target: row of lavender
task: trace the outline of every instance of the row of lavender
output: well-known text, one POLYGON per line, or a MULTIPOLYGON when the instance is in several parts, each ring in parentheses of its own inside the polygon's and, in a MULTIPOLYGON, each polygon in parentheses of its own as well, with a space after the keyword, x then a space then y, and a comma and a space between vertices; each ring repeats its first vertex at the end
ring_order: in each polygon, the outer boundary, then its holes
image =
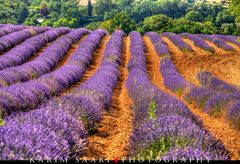
MULTIPOLYGON (((23 82, 39 77, 44 74, 50 72, 54 67, 58 65, 61 60, 67 53, 70 48, 71 48, 72 44, 76 43, 77 41, 85 35, 89 33, 90 32, 86 29, 76 29, 78 30, 74 30, 67 34, 59 38, 55 41, 49 46, 38 56, 33 60, 18 66, 4 69, 0 71, 0 87, 5 87, 18 82, 23 82)), ((68 32, 68 30, 63 28, 64 32, 68 32)))
POLYGON ((139 32, 130 32, 131 42, 131 49, 132 59, 130 60, 129 67, 130 73, 127 82, 127 87, 130 95, 134 103, 134 112, 135 110, 134 124, 135 128, 130 142, 131 145, 130 156, 137 156, 144 157, 146 159, 160 157, 171 160, 175 159, 190 158, 218 159, 229 159, 230 157, 229 153, 220 141, 216 140, 213 135, 203 128, 202 123, 184 104, 177 99, 163 92, 153 84, 151 82, 147 73, 146 64, 146 60, 143 40, 139 32))
POLYGON ((205 112, 215 117, 220 117, 224 116, 238 129, 240 129, 240 88, 236 86, 231 85, 219 79, 209 72, 205 71, 198 73, 198 78, 202 86, 203 87, 197 88, 192 88, 190 92, 187 96, 188 100, 191 101, 195 101, 198 107, 203 108, 205 112))
MULTIPOLYGON (((0 153, 2 155, 1 159, 27 159, 31 158, 36 159, 67 159, 65 158, 71 159, 82 156, 86 148, 87 144, 87 130, 91 130, 91 125, 95 124, 101 119, 101 110, 109 106, 110 107, 113 89, 116 85, 119 75, 118 69, 121 59, 124 33, 121 31, 116 31, 108 43, 106 48, 100 68, 92 77, 78 88, 76 88, 74 92, 59 98, 55 98, 38 109, 29 112, 12 115, 6 119, 6 126, 3 126, 0 131, 3 135, 0 153), (19 138, 22 142, 17 142, 19 138), (98 83, 95 82, 97 78, 98 83)), ((79 49, 84 51, 83 54, 74 54, 75 58, 74 63, 81 67, 84 61, 92 58, 94 47, 100 44, 95 40, 97 34, 89 34, 89 36, 79 49)), ((98 31, 99 37, 106 32, 103 31, 98 31)))
POLYGON ((13 47, 27 39, 37 34, 39 34, 51 29, 50 27, 33 27, 29 28, 14 32, 4 36, 0 38, 0 52, 6 51, 8 49, 13 47))
MULTIPOLYGON (((61 92, 66 89, 71 85, 79 81, 83 74, 86 70, 86 66, 90 64, 90 59, 91 61, 93 51, 94 51, 100 42, 101 38, 107 33, 103 30, 99 29, 94 32, 92 32, 90 36, 81 43, 78 49, 64 66, 50 73, 44 75, 37 79, 28 81, 28 82, 16 84, 11 86, 0 89, 0 109, 4 115, 6 114, 10 114, 15 111, 24 110, 26 111, 35 107, 44 101, 61 92)), ((85 29, 76 29, 68 34, 60 43, 66 40, 71 42, 76 41, 81 38, 85 34, 89 31, 85 29)), ((58 52, 58 49, 55 51, 58 52)))
MULTIPOLYGON (((27 112, 19 112, 6 117, 4 126, 0 127, 0 135, 1 147, 0 151, 1 159, 30 159, 28 158, 37 159, 70 159, 79 158, 85 151, 87 144, 87 122, 91 122, 92 118, 98 113, 90 113, 91 110, 95 110, 90 106, 84 106, 84 100, 86 105, 90 105, 85 97, 78 97, 77 93, 72 95, 68 95, 58 98, 54 98, 37 109, 27 112), (75 104, 71 102, 75 100, 75 104)), ((104 30, 96 30, 89 35, 80 45, 77 51, 73 55, 70 61, 62 68, 47 75, 41 79, 44 80, 49 79, 50 83, 49 86, 55 79, 58 83, 59 87, 68 87, 63 84, 70 84, 79 81, 93 57, 94 50, 95 50, 106 33, 104 30)), ((112 46, 110 42, 108 47, 112 46)), ((117 36, 116 39, 120 40, 117 36)), ((81 30, 77 32, 81 33, 81 30)), ((57 87, 56 84, 53 86, 57 87)))
POLYGON ((24 42, 16 46, 9 51, 4 54, 0 56, 0 70, 10 67, 16 66, 22 64, 28 60, 30 58, 38 51, 45 46, 46 46, 46 44, 54 40, 60 36, 69 32, 70 32, 70 29, 59 27, 61 28, 56 28, 45 32, 30 38, 30 39, 25 40, 24 42))
MULTIPOLYGON (((190 40, 194 43, 194 45, 204 50, 214 53, 215 51, 214 47, 210 46, 205 40, 209 41, 213 43, 218 47, 231 52, 235 51, 235 48, 228 44, 227 42, 234 44, 238 46, 240 45, 240 37, 235 36, 223 35, 214 35, 200 34, 196 34, 182 33, 177 35, 173 33, 169 32, 165 32, 161 34, 161 36, 166 37, 172 41, 181 51, 186 52, 193 52, 193 50, 191 46, 188 43, 184 42, 182 38, 186 38, 190 40)), ((159 49, 159 48, 160 47, 156 48, 159 49)))
MULTIPOLYGON (((224 82, 217 78, 209 72, 203 72, 205 71, 199 73, 198 78, 202 86, 201 87, 197 87, 190 83, 186 81, 183 77, 178 71, 175 65, 170 58, 165 58, 161 60, 161 65, 160 69, 164 79, 165 86, 175 93, 182 93, 186 92, 190 89, 189 93, 186 93, 186 99, 189 101, 195 101, 198 107, 204 108, 204 111, 211 115, 218 117, 226 113, 228 119, 232 122, 235 127, 240 128, 240 108, 239 104, 240 104, 239 100, 240 96, 240 88, 231 85, 224 82)), ((151 39, 153 43, 157 42, 161 42, 161 37, 156 33, 152 33, 155 34, 154 38, 148 35, 151 39)), ((158 53, 158 48, 156 45, 155 49, 158 53)), ((163 54, 159 53, 160 57, 163 54)))
POLYGON ((13 32, 14 32, 25 29, 27 27, 23 26, 19 25, 21 26, 10 25, 12 24, 5 26, 4 26, 0 28, 0 37, 4 36, 13 32))

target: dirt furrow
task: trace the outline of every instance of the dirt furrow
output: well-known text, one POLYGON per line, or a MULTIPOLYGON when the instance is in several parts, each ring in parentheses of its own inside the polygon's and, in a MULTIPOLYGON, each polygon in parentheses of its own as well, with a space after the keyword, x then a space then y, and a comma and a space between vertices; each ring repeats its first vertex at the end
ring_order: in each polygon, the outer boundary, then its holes
POLYGON ((197 53, 202 56, 205 55, 206 56, 211 55, 213 54, 205 50, 200 48, 200 47, 195 46, 195 44, 193 43, 194 42, 189 39, 185 39, 185 37, 183 40, 192 47, 192 48, 194 52, 193 52, 196 56, 196 52, 197 53))
POLYGON ((64 55, 64 56, 58 64, 54 69, 53 71, 58 69, 66 64, 74 53, 76 52, 79 46, 84 39, 86 39, 87 36, 84 36, 80 39, 75 43, 74 43, 68 51, 67 54, 64 55))
POLYGON ((47 43, 44 47, 37 52, 27 61, 25 62, 30 62, 34 60, 36 58, 42 53, 43 53, 44 50, 50 45, 51 45, 51 43, 47 43))
POLYGON ((171 40, 166 37, 161 37, 165 43, 169 46, 173 47, 175 48, 170 50, 174 52, 178 55, 174 57, 176 57, 176 59, 184 57, 186 57, 186 56, 179 48, 174 45, 175 44, 171 42, 171 40))
POLYGON ((113 94, 112 103, 112 107, 109 109, 105 109, 103 113, 103 119, 100 123, 99 128, 97 133, 90 136, 89 139, 89 145, 87 153, 83 159, 98 159, 100 158, 113 160, 118 158, 118 159, 127 155, 129 139, 132 133, 133 126, 132 123, 133 113, 130 106, 131 106, 132 102, 129 96, 128 97, 128 92, 126 86, 126 81, 128 76, 128 72, 127 65, 130 58, 130 38, 128 37, 124 39, 124 49, 123 60, 120 69, 121 75, 118 82, 113 94))
POLYGON ((205 40, 207 43, 215 49, 215 54, 218 55, 223 55, 230 54, 233 52, 229 52, 225 50, 224 49, 217 46, 213 43, 207 40, 205 40))
POLYGON ((223 118, 214 118, 210 116, 203 112, 194 105, 189 103, 184 100, 183 96, 178 96, 172 93, 169 89, 165 87, 163 78, 161 74, 160 68, 160 64, 161 58, 156 52, 153 45, 150 40, 149 38, 145 37, 144 40, 147 46, 147 61, 148 66, 147 66, 151 80, 157 87, 180 100, 189 107, 190 110, 197 116, 201 118, 206 129, 208 129, 217 139, 221 140, 231 153, 232 155, 232 159, 240 159, 240 132, 230 126, 227 121, 223 118))
POLYGON ((101 43, 94 53, 93 55, 93 59, 88 67, 87 71, 86 71, 80 81, 73 85, 62 94, 65 94, 72 92, 75 88, 77 88, 78 87, 85 82, 97 71, 101 64, 101 63, 104 53, 105 48, 111 36, 109 35, 108 35, 104 37, 101 43))
POLYGON ((228 44, 234 48, 236 49, 234 50, 238 51, 236 53, 240 54, 240 46, 237 45, 229 42, 226 43, 228 44))

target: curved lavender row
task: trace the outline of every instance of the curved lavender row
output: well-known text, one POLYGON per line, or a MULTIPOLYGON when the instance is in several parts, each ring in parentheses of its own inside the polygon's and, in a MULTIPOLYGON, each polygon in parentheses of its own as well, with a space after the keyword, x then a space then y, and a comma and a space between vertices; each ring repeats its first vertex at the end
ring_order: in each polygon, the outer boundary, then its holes
POLYGON ((164 83, 166 87, 167 87, 172 91, 176 93, 182 94, 183 93, 185 89, 189 88, 192 85, 186 81, 183 77, 184 76, 180 75, 174 63, 169 58, 165 58, 161 60, 160 67, 161 72, 164 79, 164 83))
POLYGON ((14 32, 10 34, 4 36, 0 38, 0 52, 2 52, 16 45, 33 36, 37 34, 39 34, 48 30, 50 29, 47 27, 36 27, 38 28, 33 28, 25 29, 20 31, 14 32))
POLYGON ((240 100, 239 100, 228 110, 227 117, 233 124, 236 128, 240 129, 240 100))
POLYGON ((214 35, 200 34, 195 34, 198 36, 202 37, 202 38, 211 42, 215 44, 217 47, 222 48, 227 51, 235 51, 235 49, 231 46, 229 45, 223 40, 214 35))
POLYGON ((87 129, 91 130, 101 119, 101 111, 105 108, 107 108, 111 106, 113 91, 114 87, 117 85, 117 81, 120 75, 119 70, 120 63, 122 55, 123 46, 123 42, 124 32, 122 31, 115 31, 107 44, 101 64, 99 68, 95 74, 89 78, 86 82, 76 89, 71 93, 61 98, 61 101, 68 102, 76 107, 81 106, 81 111, 82 119, 85 114, 86 125, 87 129))
MULTIPOLYGON (((49 158, 52 159, 53 158, 53 154, 58 157, 68 157, 69 152, 72 152, 71 157, 78 155, 78 157, 82 155, 84 148, 86 147, 85 132, 78 127, 83 127, 78 123, 73 121, 77 120, 81 120, 86 123, 91 117, 87 118, 85 114, 90 112, 88 110, 93 110, 90 103, 94 103, 98 106, 97 102, 86 99, 86 95, 79 91, 81 87, 76 89, 75 94, 70 94, 59 98, 61 99, 54 99, 41 107, 41 108, 27 113, 21 114, 15 117, 14 116, 7 120, 6 121, 8 126, 8 120, 12 120, 17 119, 17 124, 19 117, 22 121, 24 116, 25 124, 29 123, 30 127, 36 124, 40 126, 40 131, 42 126, 43 126, 50 130, 42 134, 47 136, 53 134, 59 134, 58 132, 63 135, 57 135, 61 139, 54 138, 53 143, 46 144, 46 141, 42 141, 42 144, 37 144, 32 146, 32 150, 41 146, 41 153, 36 153, 30 150, 32 153, 33 158, 37 156, 39 158, 43 156, 47 152, 49 158), (65 148, 61 153, 53 147, 57 147, 63 148, 63 143, 65 148), (72 101, 74 97, 77 101, 77 104, 71 103, 70 98, 72 101), (58 118, 61 112, 60 119, 55 119, 58 118), (61 145, 52 145, 58 143, 61 145), (69 116, 67 119, 65 115, 69 116), (51 149, 45 149, 46 147, 51 149), (52 149, 54 151, 48 151, 52 149), (70 126, 70 129, 67 127, 70 126)), ((111 71, 107 69, 109 68, 116 69, 116 64, 119 60, 121 56, 120 52, 123 44, 118 41, 123 39, 123 32, 114 32, 112 39, 109 42, 104 55, 104 59, 96 76, 101 76, 107 74, 107 70, 111 75, 111 71)), ((29 154, 25 154, 17 151, 21 147, 17 144, 12 146, 10 150, 13 150, 15 157, 29 158, 29 154)), ((84 89, 96 81, 89 79, 89 82, 85 85, 84 89)), ((99 84, 100 87, 105 83, 107 84, 106 80, 102 79, 99 84)), ((10 137, 5 133, 3 134, 9 137, 5 137, 12 139, 11 132, 10 137)), ((19 129, 27 125, 20 124, 19 129)), ((90 49, 85 52, 86 53, 92 50, 90 45, 89 47, 90 49)), ((5 142, 7 146, 3 147, 4 148, 8 146, 10 142, 5 142)), ((88 46, 87 42, 84 46, 88 46)), ((32 137, 28 140, 32 141, 32 137)), ((29 128, 31 133, 33 131, 29 128)), ((24 138, 21 135, 20 138, 24 138)))
POLYGON ((42 108, 36 110, 25 113, 20 113, 13 115, 9 117, 5 120, 6 124, 4 126, 0 126, 0 160, 27 160, 31 159, 40 160, 49 160, 74 159, 78 157, 82 156, 86 148, 87 142, 87 138, 86 140, 87 133, 84 128, 82 123, 79 119, 74 117, 60 108, 54 108, 54 106, 50 106, 42 108))
POLYGON ((214 90, 226 93, 235 93, 240 92, 240 88, 236 86, 234 86, 223 81, 219 79, 211 73, 207 71, 203 71, 199 73, 197 77, 198 77, 198 79, 202 86, 207 87, 209 87, 213 89, 214 90))
POLYGON ((208 94, 209 96, 205 99, 205 103, 203 103, 204 108, 205 112, 206 112, 211 115, 217 117, 222 115, 222 111, 223 109, 227 109, 228 110, 228 114, 227 118, 231 121, 233 121, 234 126, 240 128, 238 125, 239 125, 239 121, 234 121, 240 118, 236 113, 237 112, 231 112, 239 109, 233 105, 238 104, 237 101, 239 100, 240 94, 240 88, 237 87, 229 84, 219 79, 209 72, 205 71, 198 73, 198 79, 203 87, 205 88, 205 93, 206 91, 210 92, 208 94), (230 115, 233 114, 233 116, 230 115), (235 117, 235 119, 232 118, 235 117))
POLYGON ((217 91, 207 87, 200 87, 198 88, 192 88, 190 92, 186 95, 186 98, 190 101, 195 101, 196 105, 200 108, 203 108, 205 112, 214 117, 222 117, 225 110, 226 112, 227 110, 227 117, 225 117, 231 121, 229 122, 232 122, 234 126, 240 129, 239 124, 239 119, 240 117, 238 113, 239 109, 237 105, 239 100, 240 94, 239 92, 233 93, 226 93, 219 91, 217 91))
POLYGON ((216 34, 214 35, 227 42, 229 42, 235 44, 239 46, 240 46, 240 37, 239 36, 225 35, 218 35, 216 34))
MULTIPOLYGON (((135 126, 133 134, 130 141, 130 145, 131 149, 129 155, 134 156, 139 155, 147 159, 148 155, 154 159, 159 156, 164 156, 171 157, 171 152, 177 150, 176 147, 179 146, 184 148, 187 147, 192 146, 191 152, 184 151, 179 154, 178 159, 180 159, 185 155, 192 153, 194 158, 198 157, 199 159, 200 155, 193 152, 200 150, 201 152, 208 153, 208 157, 211 159, 230 159, 229 153, 222 144, 214 138, 215 137, 202 127, 202 122, 195 116, 194 116, 186 106, 178 100, 171 96, 163 92, 150 82, 146 69, 146 64, 145 62, 133 64, 133 61, 130 66, 130 73, 127 82, 127 87, 130 95, 134 103, 135 116, 134 124, 135 126)), ((132 61, 138 58, 144 60, 144 48, 139 48, 143 43, 141 36, 138 32, 130 32, 131 42, 132 61)))
POLYGON ((70 32, 70 30, 65 28, 62 28, 60 27, 40 34, 33 37, 16 46, 6 53, 0 56, 0 70, 10 67, 16 66, 24 63, 25 62, 48 43, 54 40, 58 37, 69 32, 70 32))
MULTIPOLYGON (((174 92, 179 91, 186 90, 190 89, 190 92, 186 96, 187 101, 194 101, 198 107, 203 108, 205 112, 215 117, 222 116, 222 111, 225 109, 233 109, 228 111, 228 119, 233 122, 234 126, 238 127, 239 122, 233 120, 233 116, 231 116, 232 112, 231 111, 237 107, 230 107, 237 102, 240 96, 240 90, 236 87, 226 83, 220 80, 214 76, 209 72, 201 72, 198 74, 198 78, 203 87, 195 87, 194 85, 187 82, 178 71, 174 64, 169 58, 161 59, 161 67, 160 69, 164 79, 164 83, 170 90, 174 92)), ((239 116, 234 111, 233 114, 237 120, 239 116)))
MULTIPOLYGON (((177 109, 172 109, 172 112, 175 112, 186 116, 187 117, 191 118, 194 122, 201 124, 201 121, 195 116, 190 111, 185 105, 178 100, 159 90, 156 86, 152 84, 147 73, 145 52, 143 47, 144 43, 142 42, 142 38, 140 34, 137 32, 132 32, 131 34, 130 32, 131 42, 131 53, 133 57, 130 61, 128 66, 130 70, 130 74, 128 79, 128 83, 129 85, 128 89, 131 90, 132 97, 138 97, 139 93, 137 92, 142 92, 142 94, 146 94, 148 98, 152 97, 151 94, 155 95, 156 93, 160 94, 161 92, 161 97, 159 97, 159 101, 163 101, 160 104, 166 105, 160 110, 159 108, 159 114, 170 111, 169 109, 173 108, 172 104, 169 104, 168 100, 171 100, 176 108, 177 109), (146 84, 146 89, 144 90, 145 87, 141 87, 141 86, 145 86, 146 84), (138 61, 141 60, 144 62, 135 62, 138 61), (139 86, 137 88, 133 89, 133 88, 137 86, 139 86), (162 99, 160 98, 165 97, 162 99), (166 109, 169 108, 168 110, 166 109)), ((144 107, 148 108, 146 105, 144 107)), ((147 116, 143 116, 143 118, 145 117, 147 116)), ((138 118, 141 116, 137 117, 138 118)))
POLYGON ((86 29, 81 29, 83 28, 72 31, 61 37, 55 41, 49 46, 37 57, 32 61, 26 63, 22 65, 5 69, 1 71, 0 72, 0 87, 5 87, 18 82, 24 82, 29 80, 33 78, 36 78, 42 75, 51 71, 60 61, 68 51, 71 48, 72 44, 76 42, 85 35, 89 33, 90 32, 86 29))
POLYGON ((185 42, 183 41, 181 37, 173 33, 169 32, 165 32, 160 35, 166 37, 169 39, 181 50, 183 51, 187 51, 191 52, 193 51, 191 46, 185 42))
POLYGON ((233 93, 229 94, 216 92, 212 91, 216 94, 211 95, 207 100, 205 104, 204 111, 209 114, 215 117, 223 116, 222 115, 222 111, 228 109, 235 103, 239 100, 240 94, 240 93, 233 93))
POLYGON ((162 39, 158 33, 154 32, 147 32, 145 35, 149 37, 155 48, 155 49, 160 56, 171 56, 169 49, 167 45, 162 39))
POLYGON ((7 26, 3 26, 0 30, 0 37, 2 37, 3 36, 11 33, 14 32, 25 29, 25 27, 23 26, 18 26, 11 25, 7 26))
POLYGON ((200 48, 204 50, 210 51, 210 52, 214 53, 215 51, 215 49, 211 46, 203 39, 199 36, 197 35, 187 33, 183 33, 178 35, 181 35, 179 36, 185 37, 191 40, 192 42, 193 40, 194 45, 195 45, 200 48))
MULTIPOLYGON (((50 73, 45 75, 38 79, 29 81, 25 83, 16 84, 5 88, 0 88, 0 109, 2 112, 2 114, 10 114, 15 111, 24 110, 26 111, 32 109, 37 106, 44 101, 49 99, 56 94, 57 94, 67 88, 72 84, 80 80, 83 74, 86 70, 87 65, 89 64, 93 54, 94 50, 96 49, 102 38, 106 33, 104 30, 97 30, 93 32, 82 42, 77 50, 71 58, 75 57, 74 60, 70 60, 67 64, 60 68, 50 73), (77 55, 79 58, 78 60, 76 59, 77 55)), ((70 33, 73 33, 70 35, 75 35, 75 41, 84 33, 85 29, 79 29, 70 33)), ((63 38, 67 39, 67 36, 63 38)))

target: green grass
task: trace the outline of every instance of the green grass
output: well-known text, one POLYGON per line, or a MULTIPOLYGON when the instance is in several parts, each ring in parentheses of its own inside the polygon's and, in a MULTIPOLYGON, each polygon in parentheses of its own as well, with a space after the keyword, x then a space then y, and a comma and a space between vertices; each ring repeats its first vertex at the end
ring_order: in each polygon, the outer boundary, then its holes
POLYGON ((170 149, 171 149, 175 146, 181 147, 185 147, 190 144, 191 144, 192 141, 188 139, 184 138, 177 138, 179 139, 168 137, 163 137, 155 140, 151 143, 149 144, 147 148, 141 150, 139 155, 145 159, 149 158, 150 157, 151 159, 155 159, 162 156, 163 155, 167 154, 170 149))

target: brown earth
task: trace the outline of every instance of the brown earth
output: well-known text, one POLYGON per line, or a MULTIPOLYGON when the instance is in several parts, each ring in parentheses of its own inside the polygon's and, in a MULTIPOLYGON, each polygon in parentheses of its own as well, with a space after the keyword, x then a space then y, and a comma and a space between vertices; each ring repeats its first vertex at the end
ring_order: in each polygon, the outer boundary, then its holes
POLYGON ((128 72, 127 65, 129 61, 130 57, 130 37, 124 39, 124 48, 123 61, 120 67, 121 76, 120 77, 116 87, 113 92, 112 105, 111 109, 105 109, 103 113, 103 118, 100 123, 99 128, 97 133, 89 136, 89 144, 88 149, 86 155, 81 159, 89 159, 87 160, 96 159, 105 159, 110 160, 119 159, 126 156, 128 152, 129 143, 129 139, 132 133, 133 126, 132 123, 133 113, 130 106, 131 106, 132 102, 129 96, 128 97, 128 92, 126 86, 126 81, 128 76, 128 72))
POLYGON ((215 48, 216 52, 216 53, 212 54, 208 53, 203 53, 202 50, 193 45, 190 41, 186 41, 193 47, 194 51, 193 53, 184 53, 180 50, 172 43, 168 39, 163 37, 164 40, 170 48, 171 53, 173 54, 172 59, 175 63, 179 71, 183 76, 185 79, 191 82, 197 86, 200 86, 199 82, 196 75, 201 71, 204 70, 210 71, 212 73, 222 80, 227 82, 231 84, 240 86, 240 51, 232 52, 227 52, 217 47, 213 44, 210 42, 208 42, 211 46, 215 48))
POLYGON ((86 39, 87 36, 84 36, 80 39, 75 43, 74 43, 68 51, 67 54, 64 55, 64 56, 58 64, 54 69, 53 71, 58 69, 66 64, 67 64, 71 57, 77 50, 80 45, 84 39, 86 39))
POLYGON ((85 82, 97 71, 101 64, 101 63, 104 53, 105 48, 111 36, 109 35, 108 35, 104 37, 99 46, 96 50, 93 55, 93 59, 87 69, 86 73, 84 73, 84 74, 80 81, 73 85, 67 90, 63 93, 66 94, 70 92, 74 91, 74 89, 78 87, 85 82))
POLYGON ((31 62, 32 61, 36 58, 42 53, 46 50, 45 49, 52 43, 47 43, 43 48, 34 54, 35 55, 31 57, 27 62, 31 62))
MULTIPOLYGON (((190 104, 184 100, 183 96, 176 95, 172 93, 169 89, 165 87, 164 83, 163 78, 160 71, 160 64, 161 58, 156 52, 154 49, 153 45, 150 40, 150 39, 145 37, 144 40, 147 46, 147 54, 148 66, 147 66, 152 82, 162 90, 179 99, 185 104, 186 104, 193 113, 197 116, 203 120, 204 127, 210 131, 216 138, 222 141, 222 142, 231 153, 232 155, 232 159, 240 159, 240 132, 232 127, 228 122, 228 121, 223 118, 214 118, 201 111, 201 109, 197 108, 194 104, 190 104)), ((182 55, 182 60, 183 60, 189 55, 185 55, 182 53, 178 54, 180 50, 176 50, 179 49, 171 43, 167 42, 168 45, 174 57, 177 58, 182 55)), ((191 64, 192 65, 198 65, 198 59, 190 64, 186 64, 188 65, 183 67, 179 67, 187 63, 182 62, 180 65, 179 63, 177 67, 181 69, 181 72, 185 72, 187 70, 192 70, 191 64)), ((195 58, 202 58, 202 57, 199 53, 199 55, 196 54, 195 58)), ((193 75, 185 74, 188 78, 189 79, 195 79, 189 77, 189 76, 193 75)), ((204 57, 206 59, 205 63, 206 62, 208 58, 212 56, 212 55, 204 57)), ((190 57, 186 60, 194 59, 194 57, 190 57)), ((177 61, 179 62, 179 58, 177 61)))

